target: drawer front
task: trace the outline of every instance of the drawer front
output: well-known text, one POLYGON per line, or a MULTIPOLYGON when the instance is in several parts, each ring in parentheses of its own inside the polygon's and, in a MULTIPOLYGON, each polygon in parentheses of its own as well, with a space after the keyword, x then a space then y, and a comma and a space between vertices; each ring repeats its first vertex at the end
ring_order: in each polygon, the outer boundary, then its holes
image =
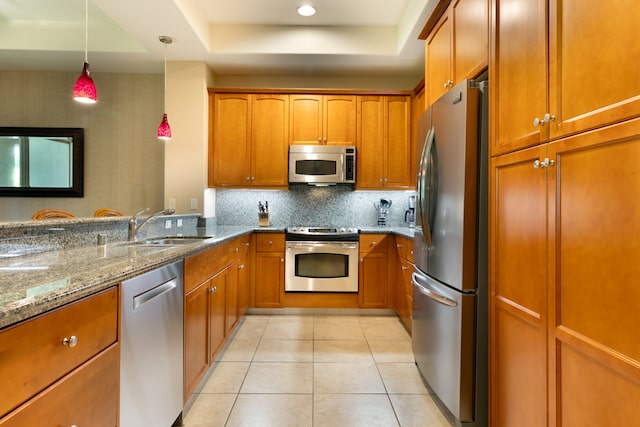
POLYGON ((43 315, 8 328, 0 332, 0 375, 3 385, 0 389, 0 416, 5 414, 30 398, 115 342, 117 338, 118 289, 113 287, 98 294, 70 304, 43 315), (71 339, 70 343, 64 344, 64 338, 71 339), (77 342, 73 343, 73 337, 77 337, 77 342))
POLYGON ((413 249, 413 240, 400 236, 396 236, 396 244, 397 252, 398 256, 407 260, 413 263, 414 262, 413 249))
POLYGON ((0 420, 0 427, 51 426, 73 426, 112 427, 118 425, 119 367, 119 347, 117 343, 104 352, 59 381, 35 398, 0 420))
POLYGON ((214 275, 228 264, 228 254, 229 250, 227 244, 221 244, 205 251, 189 257, 185 259, 184 266, 184 292, 186 293, 214 275))
POLYGON ((388 239, 386 234, 360 234, 360 253, 379 252, 387 252, 387 243, 388 239))
POLYGON ((256 251, 276 251, 281 252, 285 250, 285 237, 284 233, 259 233, 256 237, 256 251))
POLYGON ((250 243, 251 235, 247 235, 235 239, 228 244, 229 256, 229 263, 231 263, 235 260, 240 258, 248 253, 250 247, 250 243))

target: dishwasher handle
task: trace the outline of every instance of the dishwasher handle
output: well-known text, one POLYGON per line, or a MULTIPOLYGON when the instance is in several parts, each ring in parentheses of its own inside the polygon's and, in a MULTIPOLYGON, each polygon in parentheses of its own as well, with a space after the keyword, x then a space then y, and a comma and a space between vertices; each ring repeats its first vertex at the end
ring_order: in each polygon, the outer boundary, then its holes
POLYGON ((172 279, 148 290, 140 294, 133 297, 133 308, 134 310, 138 308, 144 304, 178 287, 177 277, 173 277, 172 279))
POLYGON ((457 307, 457 302, 443 295, 437 293, 429 289, 419 282, 421 276, 414 272, 412 274, 412 282, 419 292, 429 298, 441 304, 451 307, 457 307))

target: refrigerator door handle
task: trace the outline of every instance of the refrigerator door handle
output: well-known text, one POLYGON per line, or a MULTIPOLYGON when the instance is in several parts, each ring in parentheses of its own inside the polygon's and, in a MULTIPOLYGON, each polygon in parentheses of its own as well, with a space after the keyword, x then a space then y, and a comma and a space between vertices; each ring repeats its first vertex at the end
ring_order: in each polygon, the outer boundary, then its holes
POLYGON ((414 272, 412 275, 412 282, 419 292, 429 298, 441 304, 451 307, 455 307, 458 305, 456 301, 432 291, 419 282, 421 276, 414 272))
POLYGON ((430 248, 432 244, 431 230, 433 225, 433 215, 435 212, 435 205, 437 189, 437 166, 432 158, 432 153, 435 137, 435 130, 432 126, 427 133, 426 140, 420 160, 417 187, 418 202, 423 233, 426 245, 430 248))

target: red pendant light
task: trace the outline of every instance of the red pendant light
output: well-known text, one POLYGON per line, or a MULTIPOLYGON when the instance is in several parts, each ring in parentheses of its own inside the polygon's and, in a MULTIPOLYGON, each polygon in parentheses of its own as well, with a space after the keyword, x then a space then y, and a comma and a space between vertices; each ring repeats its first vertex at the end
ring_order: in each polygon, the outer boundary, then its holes
POLYGON ((97 103, 97 92, 95 84, 90 75, 87 50, 88 52, 88 0, 85 0, 85 56, 82 73, 75 83, 73 91, 73 99, 82 103, 97 103))
MULTIPOLYGON (((168 120, 166 112, 163 115, 162 120, 159 126, 157 131, 157 135, 158 139, 165 140, 170 140, 172 137, 172 132, 168 120)), ((172 43, 172 38, 168 36, 160 36, 159 39, 164 45, 164 111, 166 111, 166 50, 166 45, 172 43)))

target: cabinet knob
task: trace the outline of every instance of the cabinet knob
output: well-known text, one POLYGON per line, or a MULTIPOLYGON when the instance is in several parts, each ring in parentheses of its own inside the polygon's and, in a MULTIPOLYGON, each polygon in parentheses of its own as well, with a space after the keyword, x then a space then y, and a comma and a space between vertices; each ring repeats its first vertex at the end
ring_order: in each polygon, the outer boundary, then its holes
POLYGON ((319 137, 318 140, 318 141, 321 145, 322 141, 322 137, 319 137))
POLYGON ((360 258, 360 263, 363 263, 364 261, 364 259, 362 258, 360 258))
POLYGON ((555 161, 548 158, 545 158, 545 159, 541 161, 539 160, 535 160, 532 166, 536 169, 540 168, 544 168, 555 165, 555 161))
POLYGON ((76 336, 73 335, 68 338, 65 337, 62 341, 62 344, 71 348, 75 347, 77 345, 78 339, 76 336))
POLYGON ((533 125, 535 127, 543 126, 545 124, 550 122, 551 121, 555 121, 556 117, 555 116, 548 113, 545 113, 542 119, 538 118, 539 117, 534 118, 533 125))
POLYGON ((446 80, 448 81, 444 83, 444 87, 445 89, 449 88, 453 86, 453 81, 451 80, 446 80))
POLYGON ((250 243, 248 242, 244 242, 246 243, 242 243, 242 246, 246 246, 249 247, 250 245, 250 243))
POLYGON ((377 242, 376 241, 372 241, 370 245, 370 246, 374 247, 373 246, 377 245, 377 242))
POLYGON ((402 270, 406 270, 409 268, 403 265, 401 267, 402 270))
POLYGON ((217 287, 213 286, 215 287, 210 288, 210 293, 216 293, 217 291, 217 287))
POLYGON ((248 175, 245 179, 246 181, 250 181, 250 177, 248 175))
POLYGON ((235 247, 233 251, 236 253, 239 252, 239 248, 237 247, 235 247))
POLYGON ((284 261, 284 258, 280 258, 280 262, 283 263, 284 263, 285 259, 284 261))
POLYGON ((402 244, 396 244, 397 249, 398 248, 401 248, 402 246, 402 244))
POLYGON ((245 268, 245 266, 246 265, 242 264, 238 266, 238 270, 241 270, 245 268))
POLYGON ((269 246, 272 246, 273 243, 272 240, 269 240, 268 243, 269 246))
POLYGON ((383 178, 381 176, 379 179, 379 182, 383 182, 383 178))

